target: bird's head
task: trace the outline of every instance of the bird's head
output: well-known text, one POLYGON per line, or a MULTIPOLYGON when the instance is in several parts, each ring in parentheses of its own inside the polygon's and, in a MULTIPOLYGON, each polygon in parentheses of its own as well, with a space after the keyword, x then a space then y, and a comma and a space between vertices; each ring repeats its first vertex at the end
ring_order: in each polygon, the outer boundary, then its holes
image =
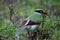
POLYGON ((36 9, 35 12, 37 12, 41 14, 48 15, 48 13, 46 11, 45 13, 43 9, 36 9))

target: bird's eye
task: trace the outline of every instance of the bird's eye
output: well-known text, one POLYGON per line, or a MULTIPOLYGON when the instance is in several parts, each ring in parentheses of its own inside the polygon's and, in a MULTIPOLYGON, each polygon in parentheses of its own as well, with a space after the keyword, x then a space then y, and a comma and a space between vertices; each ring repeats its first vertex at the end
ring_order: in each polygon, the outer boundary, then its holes
POLYGON ((40 13, 44 13, 41 9, 40 12, 40 13))

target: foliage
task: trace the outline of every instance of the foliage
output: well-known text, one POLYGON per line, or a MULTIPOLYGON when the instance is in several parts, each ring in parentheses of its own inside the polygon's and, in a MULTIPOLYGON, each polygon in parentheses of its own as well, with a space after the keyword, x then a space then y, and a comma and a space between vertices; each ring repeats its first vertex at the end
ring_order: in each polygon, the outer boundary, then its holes
MULTIPOLYGON (((16 13, 16 15, 18 15, 22 17, 22 19, 18 22, 21 23, 19 25, 21 24, 22 21, 27 17, 32 14, 33 11, 36 9, 39 9, 40 8, 44 9, 44 10, 46 10, 51 7, 51 8, 56 8, 57 12, 56 12, 58 14, 59 13, 60 14, 60 0, 37 0, 37 1, 36 0, 18 0, 18 4, 16 6, 18 5, 17 9, 13 6, 14 7, 14 12, 16 13)), ((9 5, 7 5, 5 6, 5 4, 3 3, 4 2, 4 0, 0 0, 0 4, 1 6, 0 6, 0 17, 1 17, 1 15, 2 13, 5 13, 2 15, 4 17, 0 18, 0 40, 15 40, 15 32, 16 32, 16 30, 18 30, 17 28, 19 27, 16 27, 17 22, 16 24, 12 24, 12 22, 9 20, 9 12, 10 10, 8 8, 10 4, 9 4, 9 2, 8 2, 9 5), (1 13, 1 12, 3 12, 1 13)), ((50 15, 48 17, 46 17, 45 21, 44 21, 44 27, 42 28, 42 24, 39 27, 40 30, 47 30, 49 32, 49 35, 51 36, 51 40, 60 40, 60 16, 52 16, 52 15, 50 15)), ((25 32, 24 31, 22 32, 21 36, 20 36, 22 40, 25 40, 26 36, 25 36, 25 32)), ((45 31, 44 32, 42 32, 42 35, 43 35, 43 33, 45 33, 45 31)), ((51 13, 49 12, 51 14, 51 13)), ((52 10, 53 11, 53 10, 52 10)))
POLYGON ((3 40, 11 40, 13 38, 14 40, 15 30, 17 29, 15 29, 13 24, 10 22, 8 21, 10 20, 4 20, 0 19, 0 39, 3 40))

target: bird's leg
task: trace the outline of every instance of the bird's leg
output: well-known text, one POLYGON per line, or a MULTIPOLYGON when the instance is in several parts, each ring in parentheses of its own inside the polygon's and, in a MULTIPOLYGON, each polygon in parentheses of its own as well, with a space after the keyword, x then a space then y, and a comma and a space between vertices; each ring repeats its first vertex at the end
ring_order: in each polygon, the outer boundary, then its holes
POLYGON ((39 36, 37 31, 36 40, 39 40, 39 36))

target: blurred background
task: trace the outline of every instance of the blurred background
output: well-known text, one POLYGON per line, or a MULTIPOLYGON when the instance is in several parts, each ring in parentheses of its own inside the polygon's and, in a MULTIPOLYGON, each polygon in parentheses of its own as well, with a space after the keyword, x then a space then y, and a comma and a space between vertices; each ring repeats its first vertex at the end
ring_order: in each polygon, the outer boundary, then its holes
MULTIPOLYGON (((52 35, 52 37, 51 40, 60 40, 60 0, 0 0, 0 40, 15 40, 15 32, 16 32, 16 30, 18 29, 23 20, 27 17, 32 14, 32 13, 35 9, 42 9, 45 10, 46 12, 48 12, 49 15, 49 18, 47 18, 48 21, 45 24, 47 27, 44 27, 44 29, 51 31, 52 30, 51 35, 52 35), (12 14, 12 15, 11 14, 12 14)), ((24 40, 25 39, 24 35, 21 36, 21 40, 24 40)), ((24 33, 23 33, 24 34, 24 33)))

